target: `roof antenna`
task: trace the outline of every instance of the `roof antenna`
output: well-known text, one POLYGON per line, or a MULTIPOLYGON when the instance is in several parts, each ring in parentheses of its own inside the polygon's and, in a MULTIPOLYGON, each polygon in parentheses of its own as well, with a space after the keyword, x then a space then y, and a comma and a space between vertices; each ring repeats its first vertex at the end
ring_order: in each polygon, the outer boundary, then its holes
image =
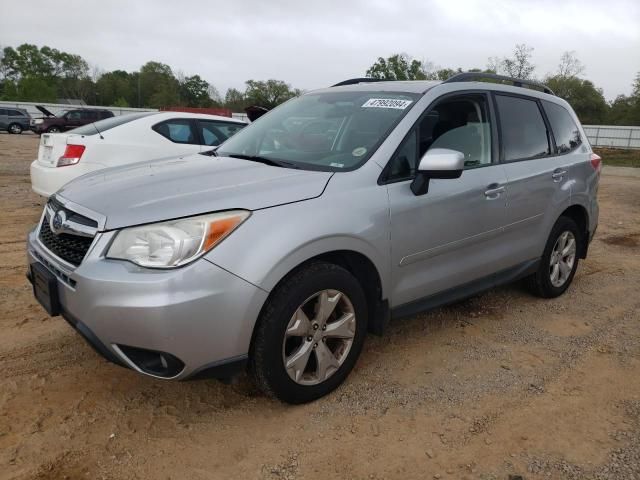
POLYGON ((104 140, 104 138, 99 130, 96 125, 95 122, 91 122, 92 125, 98 134, 100 139, 104 140))

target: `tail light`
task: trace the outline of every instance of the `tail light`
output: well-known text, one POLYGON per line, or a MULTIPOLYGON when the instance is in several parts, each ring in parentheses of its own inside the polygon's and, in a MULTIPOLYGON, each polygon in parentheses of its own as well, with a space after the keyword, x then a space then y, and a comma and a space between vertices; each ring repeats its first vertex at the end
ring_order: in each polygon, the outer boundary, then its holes
POLYGON ((83 145, 78 145, 68 144, 63 155, 58 159, 57 166, 58 167, 73 165, 77 164, 80 160, 84 152, 86 147, 83 145))
POLYGON ((594 153, 592 153, 590 157, 590 161, 593 167, 596 172, 600 173, 602 168, 602 160, 600 156, 594 153))

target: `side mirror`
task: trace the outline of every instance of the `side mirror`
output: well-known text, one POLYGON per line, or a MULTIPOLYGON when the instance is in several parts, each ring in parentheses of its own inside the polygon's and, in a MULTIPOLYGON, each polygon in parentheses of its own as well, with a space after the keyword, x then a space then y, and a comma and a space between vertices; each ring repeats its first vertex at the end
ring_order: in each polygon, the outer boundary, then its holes
POLYGON ((461 177, 464 167, 464 153, 455 150, 440 148, 434 148, 427 151, 420 160, 416 176, 411 184, 411 189, 415 196, 426 194, 428 192, 429 180, 433 178, 440 179, 452 179, 461 177))

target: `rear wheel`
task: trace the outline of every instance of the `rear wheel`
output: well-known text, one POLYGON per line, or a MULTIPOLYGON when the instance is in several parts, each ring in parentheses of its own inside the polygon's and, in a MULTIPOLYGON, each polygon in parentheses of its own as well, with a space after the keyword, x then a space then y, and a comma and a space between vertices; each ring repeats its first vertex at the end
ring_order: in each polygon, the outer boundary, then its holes
POLYGON ((544 251, 538 271, 528 278, 528 284, 533 293, 544 298, 553 298, 565 293, 572 281, 578 266, 578 256, 579 248, 583 239, 575 221, 568 217, 563 216, 558 219, 551 232, 544 251))
POLYGON ((47 128, 47 133, 60 133, 61 131, 60 127, 56 126, 51 126, 47 128))
POLYGON ((21 134, 23 130, 22 126, 20 124, 16 123, 13 123, 8 126, 8 132, 12 134, 21 134))
POLYGON ((257 325, 251 356, 251 370, 258 386, 267 393, 287 403, 302 403, 314 400, 329 393, 343 382, 353 367, 360 353, 366 333, 367 317, 367 307, 364 293, 359 283, 347 270, 333 264, 320 262, 311 264, 296 272, 282 282, 272 294, 265 307, 257 325))

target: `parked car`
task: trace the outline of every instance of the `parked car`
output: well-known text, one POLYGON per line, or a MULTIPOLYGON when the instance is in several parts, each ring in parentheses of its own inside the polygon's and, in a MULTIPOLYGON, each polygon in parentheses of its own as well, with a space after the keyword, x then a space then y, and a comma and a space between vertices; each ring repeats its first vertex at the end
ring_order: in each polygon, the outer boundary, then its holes
POLYGON ((61 134, 41 134, 38 157, 30 166, 32 189, 40 195, 48 197, 72 179, 82 175, 109 167, 118 166, 140 161, 172 157, 199 152, 217 146, 246 125, 243 121, 220 116, 174 112, 143 112, 104 119, 61 134))
POLYGON ((46 116, 42 118, 31 119, 30 128, 33 132, 38 134, 47 133, 57 133, 69 130, 104 119, 114 117, 113 111, 105 109, 86 109, 80 108, 65 110, 58 116, 55 115, 43 106, 35 106, 46 116))
POLYGON ((314 400, 338 387, 354 367, 368 332, 381 333, 390 318, 402 317, 469 296, 503 283, 525 278, 534 294, 551 299, 566 292, 597 228, 600 157, 594 154, 572 107, 543 86, 520 80, 482 74, 463 74, 444 82, 355 82, 308 93, 275 108, 206 155, 134 164, 75 179, 48 201, 40 223, 28 238, 29 273, 36 297, 51 315, 61 314, 97 351, 113 362, 160 379, 183 379, 202 376, 227 377, 247 367, 262 390, 286 402, 297 403, 314 400), (477 82, 478 75, 503 83, 477 82))
POLYGON ((20 134, 24 129, 28 130, 30 123, 30 116, 25 109, 0 106, 0 130, 5 130, 9 133, 14 134, 20 134))

